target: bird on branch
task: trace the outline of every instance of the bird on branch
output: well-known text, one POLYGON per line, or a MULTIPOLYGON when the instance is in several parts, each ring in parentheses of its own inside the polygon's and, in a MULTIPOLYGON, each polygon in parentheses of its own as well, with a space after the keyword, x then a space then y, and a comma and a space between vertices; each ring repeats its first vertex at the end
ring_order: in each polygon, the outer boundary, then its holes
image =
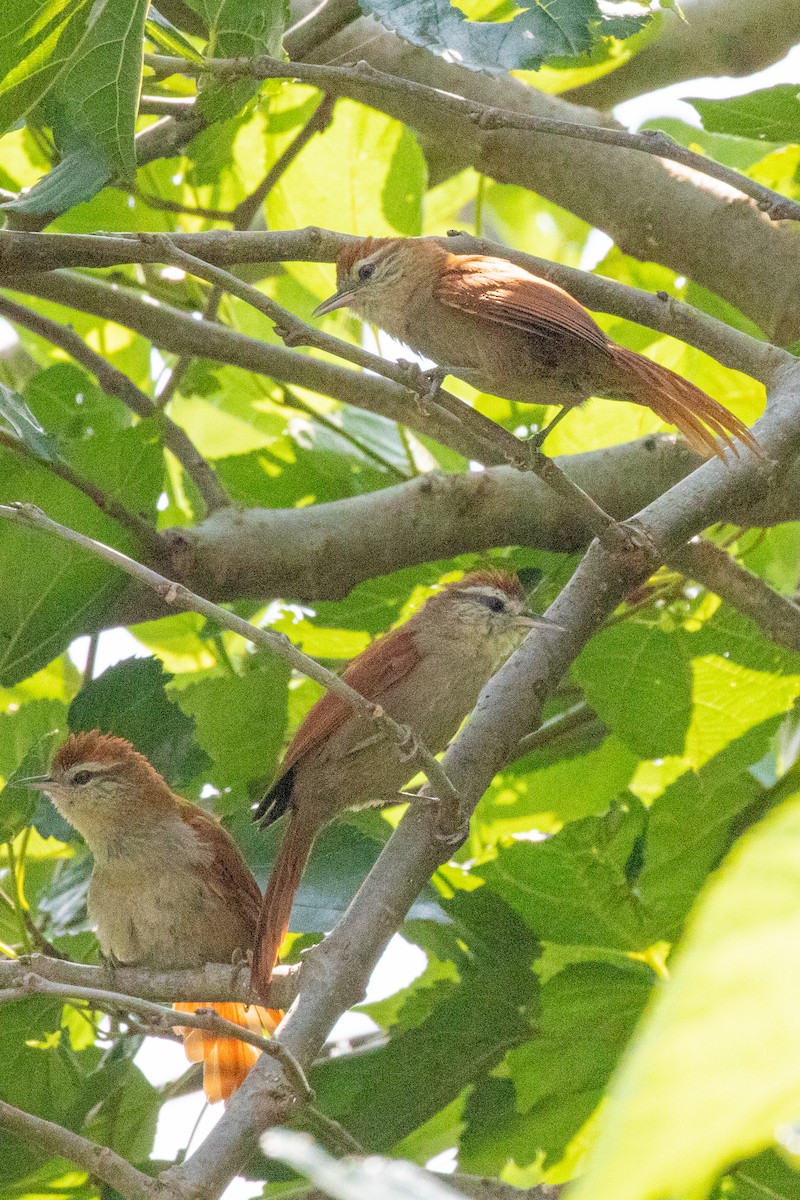
MULTIPOLYGON (((116 964, 164 970, 190 968, 242 959, 252 950, 261 900, 260 889, 231 837, 216 820, 172 791, 162 776, 126 739, 97 731, 73 733, 55 753, 49 775, 23 781, 43 791, 70 825, 82 835, 95 858, 86 903, 105 958, 116 964)), ((183 1028, 184 1047, 190 1061, 203 1063, 204 1090, 210 1102, 227 1099, 240 1085, 261 1051, 249 1043, 196 1028, 183 1028)), ((235 1002, 173 1004, 180 1013, 209 1007, 224 1018, 257 1033, 272 1032, 282 1018, 283 1012, 235 1002)))
POLYGON ((735 439, 757 454, 763 454, 760 444, 740 418, 678 374, 609 339, 579 302, 563 289, 503 259, 479 255, 456 255, 429 239, 370 238, 343 246, 337 260, 337 292, 315 309, 316 317, 345 306, 436 363, 443 372, 457 376, 477 389, 512 401, 561 406, 561 412, 531 440, 538 446, 568 411, 592 396, 627 401, 646 407, 667 423, 677 426, 693 450, 704 457, 715 454, 724 460, 726 447, 738 456, 735 439))
MULTIPOLYGON (((434 754, 444 749, 474 705, 485 683, 534 627, 555 624, 527 611, 524 590, 516 577, 500 571, 476 571, 434 593, 406 623, 378 639, 351 663, 342 677, 353 688, 410 730, 434 754)), ((293 899, 318 832, 340 812, 376 804, 398 802, 398 794, 415 769, 382 732, 372 732, 346 702, 330 691, 312 707, 286 752, 279 776, 254 813, 264 827, 288 812, 288 824, 264 897, 254 952, 253 984, 265 996, 282 941, 288 930, 293 899)))

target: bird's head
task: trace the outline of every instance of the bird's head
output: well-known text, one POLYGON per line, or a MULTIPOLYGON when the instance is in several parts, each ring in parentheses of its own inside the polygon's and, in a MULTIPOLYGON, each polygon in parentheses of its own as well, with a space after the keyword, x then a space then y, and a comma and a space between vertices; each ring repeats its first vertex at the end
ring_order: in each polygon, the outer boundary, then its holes
POLYGON ((517 576, 498 570, 481 570, 467 574, 461 579, 451 583, 429 599, 425 606, 432 620, 448 629, 454 640, 474 649, 475 654, 485 653, 496 668, 512 653, 533 628, 540 627, 559 630, 560 626, 547 618, 532 613, 527 606, 525 592, 517 576))
POLYGON ((337 257, 337 291, 315 309, 313 316, 321 316, 347 306, 364 319, 385 326, 387 315, 404 304, 408 296, 417 285, 417 272, 424 269, 428 255, 437 252, 432 244, 420 239, 392 238, 368 238, 362 241, 345 245, 337 257))
POLYGON ((55 753, 49 774, 20 781, 45 793, 65 819, 81 834, 93 850, 103 847, 122 833, 151 823, 174 808, 175 800, 166 782, 147 760, 125 739, 95 730, 71 734, 55 753))

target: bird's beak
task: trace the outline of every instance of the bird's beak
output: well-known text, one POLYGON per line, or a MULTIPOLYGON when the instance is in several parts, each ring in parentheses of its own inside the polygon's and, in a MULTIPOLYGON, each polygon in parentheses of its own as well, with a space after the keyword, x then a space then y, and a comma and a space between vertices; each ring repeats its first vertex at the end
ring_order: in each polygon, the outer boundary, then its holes
POLYGON ((52 777, 45 775, 33 777, 27 777, 9 780, 7 786, 16 787, 25 787, 33 789, 41 789, 54 782, 52 777))
POLYGON ((312 314, 314 318, 322 316, 348 305, 351 291, 347 289, 340 289, 326 300, 316 307, 312 314))
POLYGON ((563 626, 552 620, 546 617, 526 611, 517 618, 517 624, 523 628, 528 629, 542 627, 563 632, 563 626))

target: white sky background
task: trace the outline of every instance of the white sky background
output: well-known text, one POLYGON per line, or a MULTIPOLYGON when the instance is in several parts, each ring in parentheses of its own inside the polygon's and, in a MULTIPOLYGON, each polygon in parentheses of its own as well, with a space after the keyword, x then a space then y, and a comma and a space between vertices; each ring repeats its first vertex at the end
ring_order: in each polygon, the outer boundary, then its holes
MULTIPOLYGON (((680 83, 620 105, 615 111, 616 118, 632 130, 652 118, 674 117, 699 127, 699 121, 692 107, 682 101, 682 97, 725 98, 781 83, 800 83, 800 49, 798 45, 779 63, 744 79, 709 78, 680 83)), ((196 1147, 223 1113, 222 1105, 206 1106, 201 1093, 168 1102, 162 1107, 153 1155, 157 1159, 172 1159, 185 1148, 193 1129, 192 1150, 196 1147), (195 1125, 205 1108, 196 1131, 195 1125)), ((389 944, 371 979, 366 999, 371 1002, 392 994, 412 981, 425 968, 425 955, 417 948, 397 935, 389 944)), ((156 1086, 179 1077, 187 1067, 182 1048, 175 1043, 158 1039, 147 1039, 135 1060, 146 1076, 156 1086)), ((124 658, 148 656, 149 652, 125 628, 105 631, 99 638, 95 668, 95 676, 124 658)), ((332 1031, 331 1040, 337 1042, 376 1028, 372 1021, 360 1014, 346 1014, 332 1031)), ((597 262, 611 243, 603 231, 593 231, 587 243, 583 266, 590 266, 597 262)), ((223 1200, 242 1200, 259 1195, 263 1186, 237 1178, 226 1191, 223 1200)), ((73 645, 69 652, 80 669, 85 663, 89 638, 80 638, 73 645)), ((452 1170, 455 1162, 454 1152, 447 1152, 431 1162, 439 1170, 452 1170)))

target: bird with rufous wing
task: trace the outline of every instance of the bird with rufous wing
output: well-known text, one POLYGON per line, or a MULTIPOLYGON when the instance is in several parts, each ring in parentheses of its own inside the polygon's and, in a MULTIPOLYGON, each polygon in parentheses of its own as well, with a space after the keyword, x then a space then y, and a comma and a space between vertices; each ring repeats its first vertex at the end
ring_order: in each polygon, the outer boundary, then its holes
POLYGON ((592 396, 628 401, 646 407, 681 431, 690 447, 705 458, 712 453, 724 459, 724 446, 739 454, 734 439, 760 455, 763 448, 745 424, 717 401, 674 372, 612 341, 577 300, 558 286, 498 257, 453 254, 433 239, 369 238, 343 246, 337 259, 337 292, 315 309, 318 316, 345 306, 481 391, 515 401, 561 406, 561 412, 534 439, 537 445, 567 411, 592 396))
MULTIPOLYGON (((260 889, 231 837, 216 820, 172 791, 162 776, 126 739, 96 731, 73 733, 55 753, 49 775, 26 781, 44 791, 64 818, 83 836, 94 858, 86 905, 105 957, 114 963, 165 970, 200 967, 208 963, 230 962, 252 950, 261 900, 260 889)), ((204 1089, 210 1102, 225 1099, 239 1086, 261 1051, 250 1044, 201 1029, 183 1028, 184 1044, 189 1061, 203 1061, 204 1089)), ((178 1012, 210 1007, 226 1019, 256 1032, 273 1032, 283 1012, 232 1002, 173 1004, 178 1012)))
MULTIPOLYGON (((554 624, 527 611, 524 591, 517 578, 501 571, 476 571, 444 586, 401 626, 384 635, 362 652, 344 672, 344 680, 400 723, 408 725, 432 753, 443 750, 474 705, 485 683, 534 626, 554 624)), ((264 897, 254 953, 253 982, 263 996, 266 992, 280 947, 288 929, 293 899, 317 834, 336 815, 348 809, 394 801, 415 770, 383 734, 373 731, 338 695, 328 692, 312 707, 286 752, 279 776, 255 812, 265 827, 288 812, 288 823, 264 897)))

